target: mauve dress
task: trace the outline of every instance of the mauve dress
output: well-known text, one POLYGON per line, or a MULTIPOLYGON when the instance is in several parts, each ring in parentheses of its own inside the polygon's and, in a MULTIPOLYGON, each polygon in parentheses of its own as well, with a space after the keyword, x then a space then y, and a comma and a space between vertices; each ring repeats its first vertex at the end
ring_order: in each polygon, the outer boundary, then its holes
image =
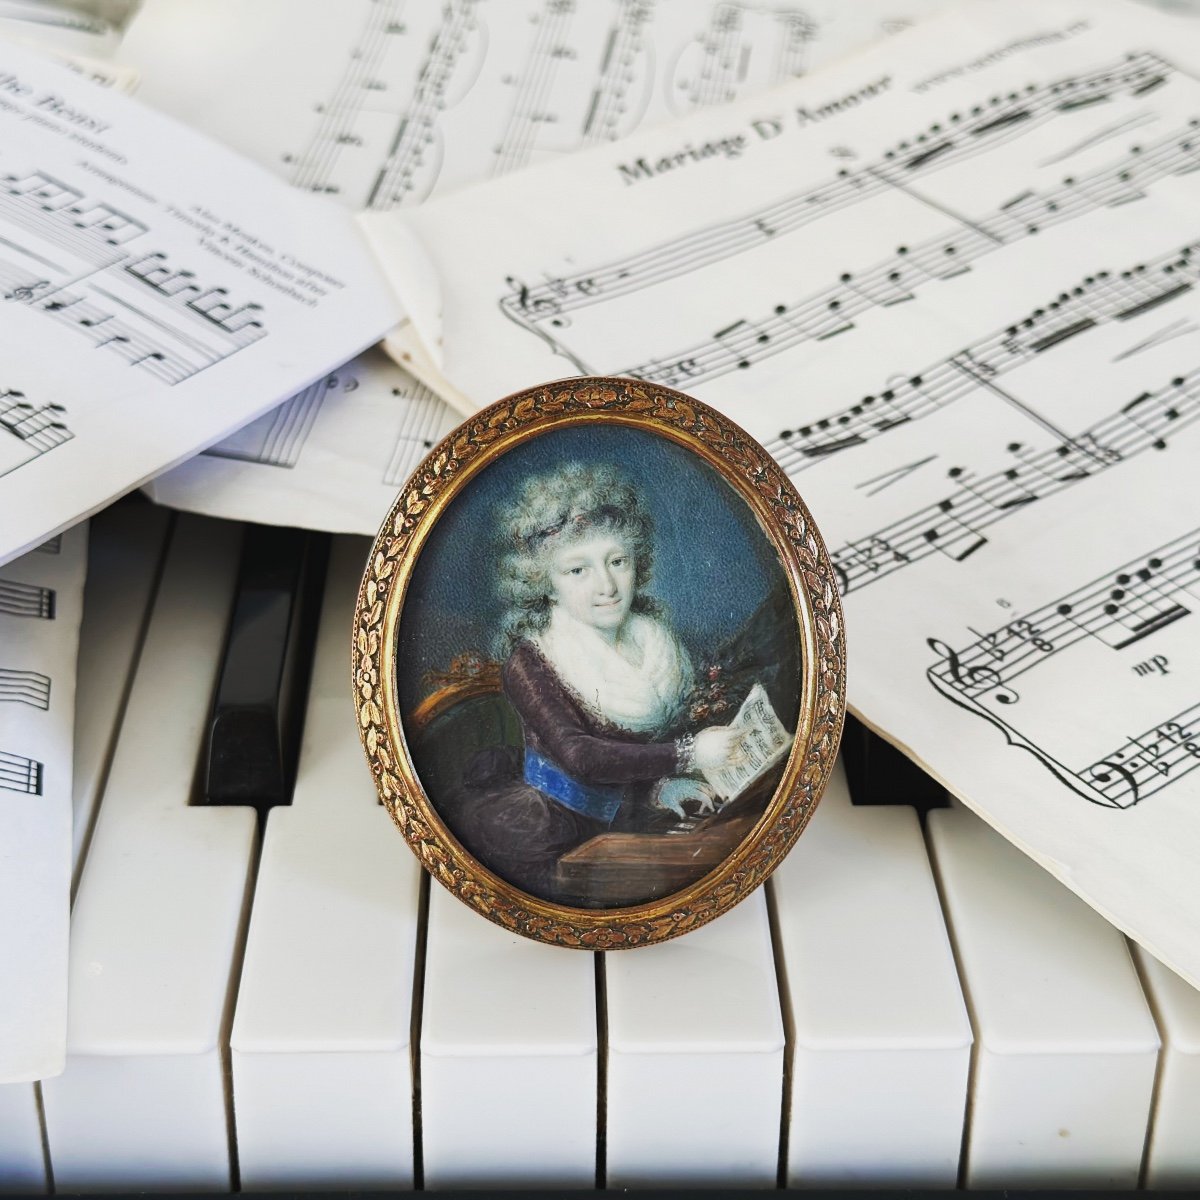
POLYGON ((471 853, 503 879, 534 896, 561 903, 586 904, 586 898, 557 895, 554 880, 557 859, 599 834, 614 829, 648 828, 664 818, 649 800, 653 783, 680 772, 679 752, 674 740, 655 741, 612 724, 591 713, 531 642, 521 641, 502 668, 503 691, 521 719, 526 749, 549 761, 571 779, 588 788, 620 789, 620 807, 610 822, 580 813, 527 783, 519 770, 514 777, 510 761, 507 774, 476 765, 468 771, 468 781, 444 814, 453 832, 471 853))

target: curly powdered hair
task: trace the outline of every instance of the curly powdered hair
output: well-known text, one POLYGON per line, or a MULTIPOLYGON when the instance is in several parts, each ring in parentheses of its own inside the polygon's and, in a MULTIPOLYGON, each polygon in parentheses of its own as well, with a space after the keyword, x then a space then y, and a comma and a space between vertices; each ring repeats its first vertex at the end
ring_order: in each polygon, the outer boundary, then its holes
POLYGON ((635 612, 655 612, 659 606, 642 591, 651 578, 653 559, 653 521, 641 492, 612 465, 571 462, 551 471, 526 478, 500 523, 501 549, 497 587, 506 607, 497 641, 497 652, 505 657, 517 642, 545 629, 550 619, 553 591, 550 574, 551 553, 600 529, 621 536, 635 561, 635 612))

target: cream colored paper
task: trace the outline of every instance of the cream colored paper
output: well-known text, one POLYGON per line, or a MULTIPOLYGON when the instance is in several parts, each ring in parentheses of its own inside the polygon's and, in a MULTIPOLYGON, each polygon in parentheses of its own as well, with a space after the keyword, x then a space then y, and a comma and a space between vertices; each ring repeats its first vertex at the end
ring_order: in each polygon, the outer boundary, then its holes
POLYGON ((147 484, 145 490, 156 500, 175 507, 231 519, 251 519, 260 523, 312 527, 341 532, 375 532, 412 470, 458 420, 437 395, 375 348, 326 375, 302 392, 203 453, 147 484))
POLYGON ((11 558, 267 410, 382 336, 398 319, 395 306, 345 211, 288 188, 252 164, 157 113, 13 42, 0 48, 0 370, 0 561, 11 558))
MULTIPOLYGON (((405 207, 469 184, 616 139, 684 112, 759 92, 941 7, 942 0, 901 0, 712 2, 685 0, 467 0, 425 5, 379 0, 146 0, 130 25, 117 57, 139 72, 141 97, 244 152, 294 185, 332 198, 353 209, 405 207)), ((397 456, 397 446, 420 446, 455 423, 448 411, 432 417, 427 388, 364 357, 339 373, 359 384, 352 394, 315 385, 276 418, 259 421, 266 443, 256 451, 242 435, 147 485, 155 500, 208 514, 374 534, 400 482, 421 457, 397 456), (272 426, 288 444, 284 456, 270 448, 272 426), (380 406, 392 395, 396 402, 380 416, 380 406)), ((409 340, 395 359, 420 379, 440 381, 409 340)))
POLYGON ((738 744, 742 757, 736 764, 705 772, 705 778, 721 802, 727 802, 744 791, 787 753, 793 740, 784 728, 773 708, 761 683, 755 683, 730 725, 740 733, 738 744))
POLYGON ((632 375, 684 389, 719 408, 761 440, 796 481, 827 541, 846 601, 851 706, 1089 902, 1195 983, 1200 983, 1200 903, 1192 852, 1200 836, 1200 648, 1200 517, 1193 499, 1200 456, 1200 244, 1200 35, 1192 22, 1111 3, 982 3, 963 7, 805 81, 408 212, 363 217, 431 359, 458 393, 475 405, 549 377, 585 373, 632 375))

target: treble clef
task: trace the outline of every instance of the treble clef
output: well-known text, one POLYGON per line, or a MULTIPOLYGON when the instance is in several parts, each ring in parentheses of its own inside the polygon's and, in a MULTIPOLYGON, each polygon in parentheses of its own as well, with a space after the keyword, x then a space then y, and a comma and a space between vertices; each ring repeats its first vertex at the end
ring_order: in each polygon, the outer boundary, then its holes
POLYGON ((562 307, 558 300, 545 295, 540 295, 528 285, 513 276, 506 276, 506 282, 513 291, 511 296, 501 302, 506 309, 515 309, 523 316, 536 321, 552 318, 551 323, 558 327, 566 326, 570 322, 561 316, 562 307))
POLYGON ((956 687, 965 692, 992 692, 997 702, 1008 705, 1018 703, 1020 695, 1006 684, 998 671, 986 664, 968 665, 953 648, 935 638, 927 638, 927 644, 931 650, 942 658, 946 665, 950 679, 956 687))

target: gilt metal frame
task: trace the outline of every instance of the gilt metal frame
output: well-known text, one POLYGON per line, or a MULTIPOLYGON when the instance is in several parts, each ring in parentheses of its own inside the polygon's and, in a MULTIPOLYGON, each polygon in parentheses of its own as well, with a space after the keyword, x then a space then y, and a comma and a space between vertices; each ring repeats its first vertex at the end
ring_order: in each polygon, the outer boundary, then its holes
POLYGON ((503 399, 466 420, 434 449, 412 475, 392 507, 373 546, 359 592, 353 629, 352 674, 359 729, 379 796, 425 869, 441 884, 482 915, 509 930, 545 942, 583 949, 615 949, 657 943, 696 928, 731 908, 767 879, 803 830, 833 769, 842 729, 845 700, 845 633, 834 569, 810 513, 781 468, 757 442, 721 414, 678 391, 637 380, 617 378, 574 378, 534 387, 503 399), (618 423, 657 433, 690 450, 716 470, 747 503, 779 557, 791 590, 804 674, 795 741, 780 782, 761 817, 718 868, 685 889, 649 903, 622 908, 588 909, 561 906, 527 895, 486 868, 452 836, 424 790, 410 755, 397 700, 396 649, 405 598, 417 557, 440 516, 484 468, 516 446, 553 428, 595 422, 618 423))

